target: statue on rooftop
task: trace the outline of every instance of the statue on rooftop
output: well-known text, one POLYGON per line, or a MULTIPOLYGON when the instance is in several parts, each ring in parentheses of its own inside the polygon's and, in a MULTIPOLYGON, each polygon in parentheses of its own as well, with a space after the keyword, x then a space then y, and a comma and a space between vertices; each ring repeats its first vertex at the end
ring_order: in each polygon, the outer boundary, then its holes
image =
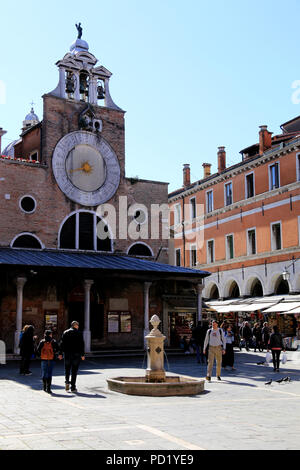
POLYGON ((78 33, 78 39, 81 39, 82 35, 82 32, 83 30, 81 26, 81 23, 77 24, 79 25, 75 24, 75 25, 77 29, 78 33))

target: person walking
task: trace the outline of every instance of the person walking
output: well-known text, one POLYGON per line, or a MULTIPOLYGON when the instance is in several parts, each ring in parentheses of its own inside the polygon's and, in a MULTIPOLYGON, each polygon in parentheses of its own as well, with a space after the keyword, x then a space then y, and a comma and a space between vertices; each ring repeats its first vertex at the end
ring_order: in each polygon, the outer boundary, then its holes
POLYGON ((243 342, 244 340, 246 351, 249 351, 250 346, 250 342, 253 335, 252 332, 252 330, 248 322, 246 320, 240 330, 240 335, 243 342))
POLYGON ((262 334, 262 330, 259 324, 260 323, 255 323, 253 330, 253 335, 255 339, 254 353, 255 353, 257 348, 259 352, 263 352, 263 347, 262 334))
POLYGON ((278 328, 275 324, 273 327, 273 331, 270 336, 267 352, 270 348, 271 349, 272 355, 273 360, 274 372, 279 372, 279 368, 280 356, 282 350, 286 351, 285 350, 285 347, 283 341, 282 335, 279 332, 278 328))
POLYGON ((263 323, 262 334, 262 340, 263 348, 266 347, 264 348, 268 349, 268 345, 270 337, 270 332, 267 321, 263 323))
POLYGON ((34 336, 34 327, 31 325, 25 325, 21 334, 19 344, 21 358, 20 367, 20 374, 28 376, 33 374, 29 369, 31 360, 35 352, 35 344, 36 336, 34 336))
POLYGON ((65 367, 65 390, 69 391, 71 384, 71 391, 76 393, 76 382, 80 361, 81 360, 85 360, 84 349, 84 342, 82 333, 79 329, 79 324, 76 320, 71 323, 71 328, 63 332, 61 343, 60 346, 60 350, 59 359, 62 359, 62 355, 64 355, 65 367), (71 376, 71 383, 70 380, 70 374, 71 376))
POLYGON ((223 359, 222 364, 225 370, 227 366, 231 367, 232 370, 235 370, 234 365, 234 351, 233 347, 235 338, 234 339, 234 334, 230 325, 228 325, 226 329, 225 334, 226 350, 224 356, 223 354, 223 359))
POLYGON ((197 326, 192 329, 192 341, 194 346, 196 350, 196 354, 197 362, 203 364, 207 362, 206 357, 203 352, 205 336, 208 328, 206 323, 201 324, 200 320, 197 325, 197 326))
POLYGON ((218 323, 215 319, 212 323, 212 328, 208 329, 206 335, 204 343, 204 355, 208 347, 208 363, 206 380, 211 381, 212 370, 214 364, 214 360, 216 360, 216 371, 217 379, 221 381, 222 354, 225 354, 226 344, 223 330, 218 327, 218 323))
POLYGON ((43 385, 43 390, 48 393, 51 393, 51 389, 53 370, 54 365, 57 354, 59 352, 59 348, 57 342, 53 339, 53 335, 51 330, 46 330, 44 334, 44 338, 40 342, 37 349, 37 354, 41 359, 41 369, 43 385))

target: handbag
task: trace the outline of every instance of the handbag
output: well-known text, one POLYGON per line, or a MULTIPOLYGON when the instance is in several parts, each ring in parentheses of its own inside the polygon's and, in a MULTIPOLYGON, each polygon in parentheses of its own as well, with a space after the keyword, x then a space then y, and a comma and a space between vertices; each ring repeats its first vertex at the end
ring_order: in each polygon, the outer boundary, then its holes
POLYGON ((282 356, 281 363, 284 364, 287 362, 287 356, 286 352, 283 352, 282 356))
POLYGON ((265 359, 267 364, 269 364, 271 362, 272 358, 272 356, 270 352, 268 352, 266 353, 266 357, 265 359))

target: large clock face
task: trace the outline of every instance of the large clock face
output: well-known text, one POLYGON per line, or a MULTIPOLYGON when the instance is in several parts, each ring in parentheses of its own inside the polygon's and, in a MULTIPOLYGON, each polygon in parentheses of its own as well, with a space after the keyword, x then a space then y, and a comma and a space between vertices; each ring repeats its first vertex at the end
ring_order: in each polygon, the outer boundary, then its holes
POLYGON ((71 200, 85 206, 95 206, 103 203, 109 200, 115 193, 119 185, 120 179, 120 169, 117 157, 107 142, 102 138, 90 132, 77 131, 63 137, 58 143, 54 151, 52 161, 53 173, 60 188, 66 195, 71 200))
POLYGON ((98 150, 88 145, 83 144, 79 144, 70 151, 66 159, 66 171, 70 180, 78 189, 89 192, 98 190, 104 183, 106 178, 106 166, 102 156, 98 150))

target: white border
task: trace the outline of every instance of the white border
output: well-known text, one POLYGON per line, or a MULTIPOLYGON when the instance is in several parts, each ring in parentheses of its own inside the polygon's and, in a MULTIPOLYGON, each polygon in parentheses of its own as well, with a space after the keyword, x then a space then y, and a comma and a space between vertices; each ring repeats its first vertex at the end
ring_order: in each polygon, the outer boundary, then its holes
POLYGON ((224 184, 224 207, 228 207, 234 203, 233 192, 233 184, 232 180, 230 181, 229 181, 225 183, 224 184), (231 199, 232 199, 230 204, 226 204, 226 186, 229 186, 227 185, 231 185, 231 199))
POLYGON ((77 251, 101 252, 106 253, 114 253, 114 240, 112 236, 112 231, 106 221, 106 224, 108 227, 110 237, 111 247, 110 251, 97 250, 97 219, 102 220, 100 216, 96 212, 83 209, 79 209, 81 210, 74 211, 66 216, 61 223, 58 232, 58 249, 62 250, 77 251), (93 236, 94 250, 79 250, 79 213, 88 213, 93 215, 93 236), (73 249, 61 248, 60 245, 61 232, 64 225, 68 219, 75 215, 75 248, 73 249))
POLYGON ((181 248, 176 248, 175 251, 175 266, 180 267, 182 266, 181 261, 181 248), (179 250, 179 257, 180 263, 181 264, 177 265, 177 253, 179 250))
POLYGON ((275 251, 276 252, 283 249, 282 229, 282 224, 280 219, 279 221, 275 221, 270 223, 270 228, 271 246, 271 251, 275 251), (274 245, 273 231, 272 229, 274 225, 276 225, 279 224, 280 226, 280 231, 281 247, 279 248, 275 248, 274 245))
POLYGON ((31 195, 29 194, 28 194, 21 196, 19 199, 19 207, 22 212, 26 214, 31 214, 35 212, 37 207, 37 202, 35 198, 31 195), (33 210, 31 211, 26 211, 22 208, 21 203, 21 201, 26 197, 33 199, 35 206, 33 210))
POLYGON ((251 227, 246 230, 247 234, 247 255, 252 256, 257 254, 257 232, 256 227, 251 227), (255 253, 251 253, 250 250, 249 233, 250 231, 254 231, 255 233, 255 253))
POLYGON ((64 136, 57 144, 54 150, 52 160, 52 167, 54 176, 59 187, 64 194, 71 200, 83 206, 97 206, 106 202, 115 194, 119 186, 120 180, 120 165, 116 154, 106 140, 102 137, 99 139, 95 134, 84 131, 76 131, 64 136), (74 186, 68 177, 65 166, 66 160, 71 150, 79 144, 89 145, 97 149, 104 159, 106 166, 106 177, 105 181, 101 187, 95 191, 88 192, 81 190, 74 186))
POLYGON ((206 212, 207 214, 213 212, 214 210, 214 193, 213 189, 210 189, 205 192, 205 196, 206 212), (209 212, 208 209, 208 193, 212 193, 212 208, 209 212))
POLYGON ((196 267, 197 265, 197 248, 196 244, 194 245, 195 244, 191 245, 190 245, 189 249, 190 255, 190 267, 196 267), (192 254, 193 250, 196 254, 196 262, 194 266, 192 263, 192 254))
POLYGON ((269 191, 275 190, 280 188, 281 187, 280 174, 280 163, 281 162, 277 161, 273 163, 269 165, 268 165, 269 183, 269 191), (278 188, 276 187, 272 188, 272 185, 271 168, 276 165, 278 165, 278 180, 279 184, 278 188))
POLYGON ((213 264, 215 261, 215 240, 213 239, 209 239, 208 241, 207 239, 206 246, 206 254, 207 264, 213 264), (213 242, 213 260, 209 260, 209 253, 208 244, 209 242, 213 242))
MULTIPOLYGON (((136 241, 130 245, 127 250, 126 254, 129 254, 129 250, 134 246, 138 244, 141 244, 145 246, 150 250, 152 258, 153 256, 154 258, 154 254, 152 249, 149 245, 144 242, 140 241, 136 241)), ((146 255, 133 255, 136 256, 140 256, 144 257, 146 255)))
POLYGON ((193 222, 197 217, 197 211, 196 196, 194 196, 189 199, 190 211, 190 218, 193 222), (193 217, 193 207, 191 201, 194 200, 195 204, 195 217, 193 217))
POLYGON ((230 233, 225 235, 225 239, 226 247, 225 245, 226 255, 226 260, 231 260, 235 258, 235 254, 234 239, 234 233, 230 233), (233 257, 231 258, 230 256, 228 244, 228 237, 232 237, 233 247, 233 257))
POLYGON ((10 247, 16 249, 32 249, 37 250, 46 248, 45 247, 45 246, 38 237, 34 234, 30 232, 24 232, 20 233, 14 237, 10 244, 10 247), (18 247, 14 247, 13 245, 16 240, 21 236, 23 236, 24 235, 28 235, 34 238, 40 243, 41 247, 42 248, 32 248, 18 247))
POLYGON ((244 182, 245 186, 245 198, 246 200, 250 199, 256 195, 255 188, 255 173, 256 172, 252 171, 245 174, 244 182), (251 175, 253 175, 253 196, 248 196, 247 191, 247 177, 251 175))

